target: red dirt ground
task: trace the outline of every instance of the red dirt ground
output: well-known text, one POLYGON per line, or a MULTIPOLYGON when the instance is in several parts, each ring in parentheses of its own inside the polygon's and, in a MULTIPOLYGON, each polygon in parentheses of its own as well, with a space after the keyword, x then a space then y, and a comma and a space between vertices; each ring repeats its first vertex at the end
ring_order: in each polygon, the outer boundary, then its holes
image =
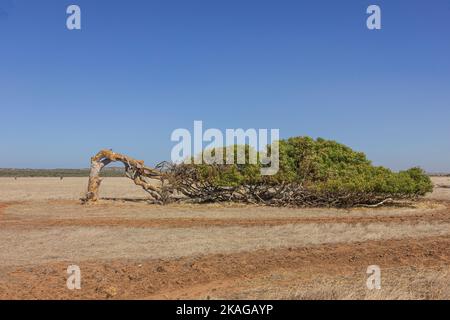
POLYGON ((358 271, 365 273, 364 267, 374 263, 386 268, 408 266, 429 268, 448 265, 450 261, 450 239, 446 237, 435 237, 420 240, 408 239, 385 241, 370 241, 362 243, 327 245, 303 248, 287 248, 275 250, 260 250, 249 252, 223 255, 219 254, 181 258, 172 260, 126 261, 109 261, 108 263, 86 262, 79 266, 83 271, 83 291, 69 291, 65 287, 67 262, 29 267, 0 269, 2 275, 0 283, 0 299, 62 299, 79 298, 86 299, 123 298, 127 299, 142 298, 163 298, 168 299, 185 298, 198 299, 213 295, 218 290, 238 290, 237 286, 241 281, 256 279, 277 271, 295 271, 301 279, 315 277, 325 274, 346 274, 358 271))

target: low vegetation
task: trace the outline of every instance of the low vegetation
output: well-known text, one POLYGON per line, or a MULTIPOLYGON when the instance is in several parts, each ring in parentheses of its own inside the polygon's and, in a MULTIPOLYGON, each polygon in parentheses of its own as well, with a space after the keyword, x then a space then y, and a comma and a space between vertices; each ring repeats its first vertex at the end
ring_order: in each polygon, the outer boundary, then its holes
MULTIPOLYGON (((223 164, 183 164, 170 166, 168 170, 172 188, 190 198, 202 202, 227 201, 240 201, 273 205, 318 206, 333 206, 344 207, 360 205, 378 205, 395 199, 415 199, 432 191, 432 184, 430 179, 421 168, 412 168, 405 171, 395 172, 383 167, 372 165, 363 152, 357 152, 346 146, 334 141, 304 137, 295 137, 280 141, 280 171, 274 176, 263 176, 260 172, 262 163, 252 164, 248 163, 227 165, 223 164)), ((231 149, 225 147, 222 151, 225 159, 231 149)), ((250 147, 245 145, 245 152, 250 153, 250 147)))

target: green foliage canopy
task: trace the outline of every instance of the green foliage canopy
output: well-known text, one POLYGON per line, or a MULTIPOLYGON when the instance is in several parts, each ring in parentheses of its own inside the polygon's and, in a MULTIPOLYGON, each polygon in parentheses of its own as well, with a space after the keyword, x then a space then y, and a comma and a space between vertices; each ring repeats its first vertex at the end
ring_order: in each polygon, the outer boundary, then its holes
MULTIPOLYGON (((191 174, 194 173, 196 181, 202 185, 212 189, 245 187, 251 190, 251 186, 264 186, 296 185, 307 191, 310 198, 330 199, 330 203, 349 206, 361 203, 369 203, 387 198, 396 198, 401 199, 418 197, 432 191, 433 186, 430 179, 421 168, 412 168, 405 171, 395 172, 380 166, 373 166, 364 153, 355 151, 348 147, 337 142, 320 138, 315 140, 309 137, 295 137, 279 141, 279 161, 280 167, 278 173, 272 176, 262 176, 260 172, 262 166, 259 154, 257 164, 252 164, 247 161, 243 164, 199 164, 191 165, 191 174)), ((238 149, 247 155, 253 151, 250 146, 239 146, 235 145, 218 150, 212 150, 212 154, 221 151, 224 160, 230 151, 234 151, 236 156, 238 149)), ((271 146, 266 147, 270 150, 271 146)))

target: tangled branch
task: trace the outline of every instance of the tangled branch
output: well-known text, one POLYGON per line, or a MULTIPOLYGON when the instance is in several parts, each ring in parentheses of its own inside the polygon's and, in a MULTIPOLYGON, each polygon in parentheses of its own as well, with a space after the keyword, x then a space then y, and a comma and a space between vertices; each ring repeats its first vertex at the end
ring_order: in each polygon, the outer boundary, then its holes
POLYGON ((151 201, 162 204, 174 201, 180 201, 200 203, 213 202, 223 202, 227 201, 267 205, 272 206, 319 207, 350 207, 354 206, 377 207, 391 202, 395 199, 408 199, 415 198, 415 195, 397 193, 381 193, 364 191, 332 190, 321 190, 312 185, 294 182, 277 181, 262 177, 250 182, 231 184, 221 184, 216 178, 228 170, 230 165, 216 164, 208 165, 207 172, 201 171, 197 165, 191 164, 176 164, 164 162, 153 168, 145 166, 144 162, 109 150, 103 150, 91 158, 91 168, 87 192, 83 202, 96 202, 99 198, 99 188, 101 183, 100 172, 107 165, 113 162, 120 162, 124 164, 126 176, 148 193, 151 201))

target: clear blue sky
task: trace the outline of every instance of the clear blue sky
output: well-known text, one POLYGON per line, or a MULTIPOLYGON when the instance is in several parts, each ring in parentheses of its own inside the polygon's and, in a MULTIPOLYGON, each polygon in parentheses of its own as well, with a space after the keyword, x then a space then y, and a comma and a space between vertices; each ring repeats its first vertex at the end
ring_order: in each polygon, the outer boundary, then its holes
POLYGON ((279 128, 282 137, 306 135, 337 140, 367 154, 376 163, 396 170, 418 165, 429 171, 450 171, 450 1, 438 0, 341 1, 257 0, 160 0, 156 1, 56 0, 0 0, 0 167, 88 167, 90 157, 101 148, 110 148, 145 160, 150 164, 169 159, 172 146, 170 135, 175 128, 192 128, 194 120, 202 120, 207 128, 279 128), (382 10, 382 31, 369 31, 366 27, 366 8, 371 4, 379 4, 382 10), (80 5, 82 12, 82 31, 66 30, 66 7, 71 4, 80 5))

